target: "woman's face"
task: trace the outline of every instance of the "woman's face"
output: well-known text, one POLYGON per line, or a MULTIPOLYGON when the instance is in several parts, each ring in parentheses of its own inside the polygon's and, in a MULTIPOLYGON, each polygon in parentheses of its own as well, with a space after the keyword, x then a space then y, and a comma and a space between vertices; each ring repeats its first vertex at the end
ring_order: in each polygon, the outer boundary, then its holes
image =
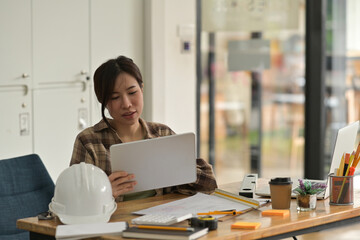
POLYGON ((110 114, 116 123, 122 125, 130 125, 138 123, 138 121, 142 113, 143 107, 143 90, 138 83, 134 77, 126 73, 121 73, 117 78, 115 82, 114 88, 109 100, 106 106, 110 114))

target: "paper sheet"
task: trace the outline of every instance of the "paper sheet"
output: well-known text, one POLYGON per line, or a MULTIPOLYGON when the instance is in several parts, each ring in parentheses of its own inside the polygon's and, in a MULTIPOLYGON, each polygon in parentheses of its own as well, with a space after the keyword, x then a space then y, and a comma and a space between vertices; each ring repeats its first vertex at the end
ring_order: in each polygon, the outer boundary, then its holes
POLYGON ((128 225, 127 222, 114 222, 110 223, 85 224, 61 225, 57 226, 56 230, 55 239, 64 239, 69 240, 82 239, 97 236, 109 234, 113 235, 120 234, 123 230, 127 229, 128 225))
MULTIPOLYGON (((204 194, 202 193, 197 193, 196 195, 192 196, 179 200, 164 204, 134 212, 132 213, 141 215, 150 214, 162 214, 174 216, 178 217, 190 213, 194 215, 201 212, 206 212, 218 210, 219 211, 221 210, 236 209, 236 211, 242 211, 252 208, 244 204, 222 198, 217 196, 204 194)), ((225 215, 218 215, 215 217, 221 217, 225 215)))

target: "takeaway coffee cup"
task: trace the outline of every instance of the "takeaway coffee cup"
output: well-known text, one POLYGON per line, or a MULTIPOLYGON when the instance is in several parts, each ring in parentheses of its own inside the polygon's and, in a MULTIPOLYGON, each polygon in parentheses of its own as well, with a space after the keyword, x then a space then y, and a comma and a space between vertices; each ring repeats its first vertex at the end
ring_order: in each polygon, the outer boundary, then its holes
POLYGON ((271 198, 272 206, 273 209, 289 209, 290 207, 291 198, 292 184, 291 178, 287 177, 284 177, 280 178, 274 178, 269 181, 271 198))

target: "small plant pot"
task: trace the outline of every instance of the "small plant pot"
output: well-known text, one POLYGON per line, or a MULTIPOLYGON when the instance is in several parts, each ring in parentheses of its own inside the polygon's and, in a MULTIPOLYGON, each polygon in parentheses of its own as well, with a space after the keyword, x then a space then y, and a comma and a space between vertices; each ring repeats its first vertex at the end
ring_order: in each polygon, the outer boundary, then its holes
POLYGON ((297 210, 300 211, 310 211, 316 209, 317 197, 317 195, 316 194, 310 195, 299 195, 301 194, 297 195, 297 210))

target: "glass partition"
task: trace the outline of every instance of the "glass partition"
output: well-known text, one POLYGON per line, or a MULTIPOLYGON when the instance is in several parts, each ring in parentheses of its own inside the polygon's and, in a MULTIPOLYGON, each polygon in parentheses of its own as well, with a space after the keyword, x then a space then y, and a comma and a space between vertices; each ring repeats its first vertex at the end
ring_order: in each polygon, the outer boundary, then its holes
POLYGON ((211 26, 203 16, 202 20, 201 49, 202 74, 200 114, 200 130, 201 156, 213 157, 215 170, 219 184, 241 180, 246 173, 257 173, 263 177, 284 176, 303 177, 304 125, 305 43, 305 1, 289 1, 288 5, 281 6, 282 13, 275 12, 280 1, 202 1, 202 15, 209 15, 209 11, 213 13, 213 24, 226 23, 221 26, 211 26), (212 92, 214 96, 213 133, 215 142, 213 152, 209 151, 210 122, 212 105, 210 104, 212 92), (290 18, 291 26, 279 24, 279 19, 290 18), (248 16, 248 21, 242 17, 238 20, 234 20, 235 16, 248 16), (212 6, 209 2, 216 2, 212 6), (285 12, 289 15, 282 16, 285 12), (238 25, 233 24, 237 21, 238 25))

